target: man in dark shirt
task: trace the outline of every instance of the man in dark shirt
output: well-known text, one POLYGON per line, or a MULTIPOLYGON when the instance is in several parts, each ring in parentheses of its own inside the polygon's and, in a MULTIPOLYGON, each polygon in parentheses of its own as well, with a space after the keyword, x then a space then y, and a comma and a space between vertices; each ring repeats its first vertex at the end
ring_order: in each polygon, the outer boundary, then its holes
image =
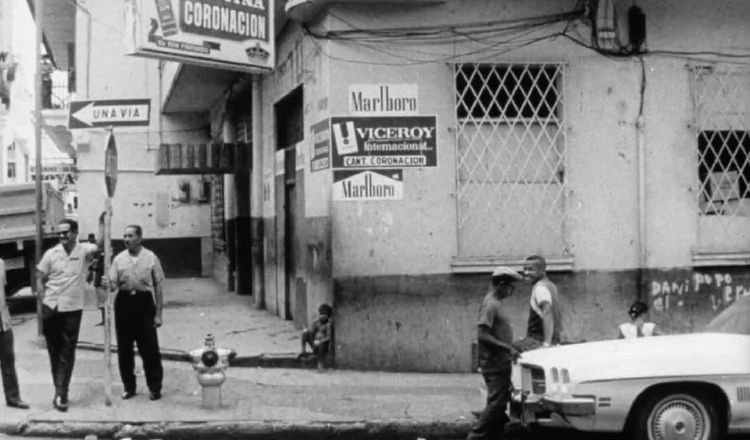
POLYGON ((490 292, 484 297, 480 310, 477 325, 479 366, 487 387, 487 400, 486 407, 469 434, 466 440, 489 439, 502 439, 504 427, 508 420, 506 410, 510 395, 510 379, 513 360, 520 354, 513 346, 513 330, 508 316, 504 299, 512 295, 515 288, 514 283, 522 279, 521 275, 509 268, 501 266, 493 272, 490 292))

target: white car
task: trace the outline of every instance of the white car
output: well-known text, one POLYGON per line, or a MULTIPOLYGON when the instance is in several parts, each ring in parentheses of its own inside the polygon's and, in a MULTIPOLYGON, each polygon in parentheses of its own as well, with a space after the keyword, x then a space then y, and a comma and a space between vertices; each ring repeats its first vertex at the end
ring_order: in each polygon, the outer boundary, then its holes
POLYGON ((705 333, 687 334, 623 340, 611 340, 540 349, 523 353, 514 372, 514 390, 510 412, 526 426, 561 426, 595 432, 626 432, 632 439, 665 440, 715 440, 725 433, 750 433, 750 314, 750 297, 744 297, 713 320, 705 333))

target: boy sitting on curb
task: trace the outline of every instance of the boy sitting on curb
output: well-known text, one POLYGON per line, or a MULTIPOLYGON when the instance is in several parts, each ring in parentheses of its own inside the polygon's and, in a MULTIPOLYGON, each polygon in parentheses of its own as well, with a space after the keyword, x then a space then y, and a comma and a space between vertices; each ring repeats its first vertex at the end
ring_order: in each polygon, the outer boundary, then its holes
POLYGON ((301 339, 301 352, 299 357, 304 357, 307 353, 307 345, 309 345, 316 356, 318 361, 318 368, 320 369, 328 367, 329 356, 332 350, 332 346, 333 328, 331 318, 333 311, 331 306, 324 303, 319 306, 318 310, 319 314, 319 318, 313 322, 312 327, 303 329, 301 339))

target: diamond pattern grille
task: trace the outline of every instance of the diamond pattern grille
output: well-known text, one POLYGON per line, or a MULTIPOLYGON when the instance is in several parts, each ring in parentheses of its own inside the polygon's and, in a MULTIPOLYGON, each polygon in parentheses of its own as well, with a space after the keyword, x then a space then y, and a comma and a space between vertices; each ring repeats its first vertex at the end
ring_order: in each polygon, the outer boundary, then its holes
POLYGON ((750 224, 750 70, 746 67, 711 67, 701 66, 691 68, 691 73, 696 136, 698 149, 698 168, 699 184, 698 199, 699 221, 699 243, 702 248, 731 248, 742 242, 741 237, 747 238, 747 231, 750 224))
POLYGON ((565 183, 565 160, 566 134, 563 109, 564 66, 560 64, 523 64, 501 65, 459 64, 454 66, 457 112, 457 184, 459 256, 520 256, 535 253, 550 255, 566 255, 565 227, 567 216, 567 201, 565 183))

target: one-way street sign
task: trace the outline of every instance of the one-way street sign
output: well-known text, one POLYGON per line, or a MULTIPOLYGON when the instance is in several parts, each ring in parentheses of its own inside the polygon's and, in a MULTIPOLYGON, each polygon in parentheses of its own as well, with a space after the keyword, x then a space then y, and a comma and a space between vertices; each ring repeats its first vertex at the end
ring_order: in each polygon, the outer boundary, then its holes
POLYGON ((135 126, 148 126, 150 121, 150 99, 126 99, 120 100, 75 101, 70 103, 68 129, 78 129, 98 127, 135 126))

